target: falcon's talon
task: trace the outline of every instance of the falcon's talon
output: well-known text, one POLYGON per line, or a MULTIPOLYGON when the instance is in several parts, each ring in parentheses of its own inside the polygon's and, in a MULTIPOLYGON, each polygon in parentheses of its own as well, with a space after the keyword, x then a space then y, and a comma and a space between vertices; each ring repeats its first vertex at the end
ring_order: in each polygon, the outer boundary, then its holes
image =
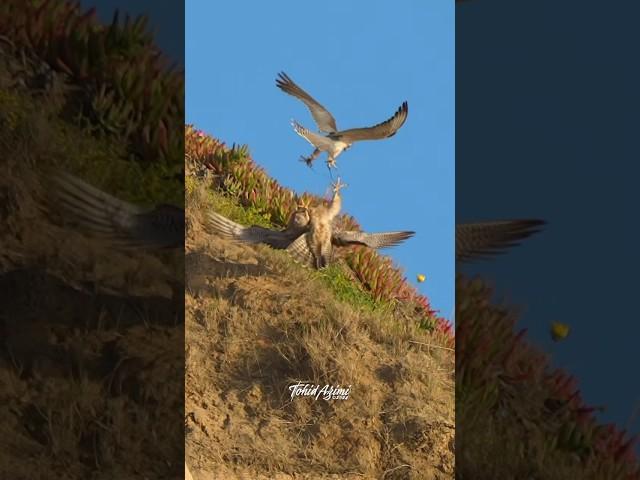
POLYGON ((337 194, 341 189, 346 187, 348 186, 347 184, 342 182, 340 178, 341 177, 338 177, 335 183, 332 184, 334 193, 336 193, 337 194))
POLYGON ((307 166, 311 167, 312 165, 313 159, 309 157, 301 156, 299 160, 302 162, 306 163, 307 166))

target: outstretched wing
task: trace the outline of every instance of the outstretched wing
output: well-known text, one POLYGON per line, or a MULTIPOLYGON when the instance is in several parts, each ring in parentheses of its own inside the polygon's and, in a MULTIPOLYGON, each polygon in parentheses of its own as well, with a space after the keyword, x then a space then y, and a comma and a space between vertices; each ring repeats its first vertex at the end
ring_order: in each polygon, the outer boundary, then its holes
POLYGON ((209 231, 217 234, 223 237, 232 239, 239 242, 256 244, 259 243, 265 243, 276 249, 284 249, 290 244, 294 237, 286 231, 277 231, 258 226, 245 227, 215 212, 208 212, 206 226, 209 231))
POLYGON ((90 233, 108 240, 122 247, 151 247, 160 248, 180 246, 184 244, 184 210, 170 205, 161 205, 150 211, 119 199, 100 190, 72 175, 64 172, 54 172, 51 176, 53 183, 53 193, 59 207, 66 220, 71 222, 90 233))
POLYGON ((296 238, 285 250, 298 262, 306 266, 315 267, 316 263, 315 257, 311 250, 309 243, 309 233, 304 233, 296 238))
POLYGON ((336 121, 329 111, 302 89, 283 72, 278 74, 276 82, 277 87, 283 91, 301 100, 309 109, 320 131, 328 133, 332 133, 337 131, 336 121))
POLYGON ((333 233, 332 241, 336 246, 363 245, 372 248, 383 248, 395 246, 413 236, 416 232, 410 231, 369 233, 354 231, 342 231, 333 233))
POLYGON ((320 148, 325 150, 329 149, 333 142, 331 139, 322 135, 312 132, 295 121, 293 119, 291 123, 296 133, 307 140, 310 144, 317 148, 320 148))
POLYGON ((171 205, 162 204, 158 206, 152 211, 138 215, 134 228, 130 233, 130 240, 127 242, 132 246, 136 245, 140 246, 156 248, 175 248, 184 246, 185 230, 185 214, 184 209, 171 205))
POLYGON ((390 137, 394 135, 406 121, 408 114, 408 104, 405 100, 393 116, 387 120, 372 127, 350 129, 337 132, 329 137, 339 139, 348 143, 352 143, 356 141, 367 140, 376 140, 390 137))
POLYGON ((456 225, 456 261, 467 261, 504 253, 509 248, 519 245, 519 241, 537 233, 546 222, 533 219, 526 219, 522 220, 515 220, 484 222, 463 224, 456 225))

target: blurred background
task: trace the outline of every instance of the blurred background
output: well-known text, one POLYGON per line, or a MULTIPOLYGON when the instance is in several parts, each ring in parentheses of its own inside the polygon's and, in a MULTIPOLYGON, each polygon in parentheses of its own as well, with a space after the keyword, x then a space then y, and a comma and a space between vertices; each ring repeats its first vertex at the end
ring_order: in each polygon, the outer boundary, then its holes
POLYGON ((640 234, 637 223, 638 133, 640 126, 640 70, 637 59, 639 4, 627 2, 581 1, 539 1, 474 0, 456 4, 456 218, 458 222, 500 218, 541 218, 549 222, 544 231, 495 261, 460 267, 462 272, 483 275, 495 288, 495 297, 523 309, 519 327, 528 328, 527 337, 551 355, 552 364, 575 376, 586 404, 606 407, 597 417, 634 432, 640 431, 640 420, 635 414, 640 404, 637 346, 640 330, 637 318, 637 271, 640 261, 637 247, 640 234), (563 342, 553 343, 549 332, 551 321, 569 324, 570 334, 563 342))

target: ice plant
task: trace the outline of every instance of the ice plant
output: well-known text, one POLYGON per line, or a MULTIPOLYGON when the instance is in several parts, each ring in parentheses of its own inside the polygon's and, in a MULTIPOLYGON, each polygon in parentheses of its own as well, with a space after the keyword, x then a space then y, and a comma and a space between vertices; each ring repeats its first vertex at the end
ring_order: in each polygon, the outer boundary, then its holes
POLYGON ((640 479, 640 466, 633 449, 636 439, 610 425, 599 425, 593 414, 598 408, 585 405, 575 378, 560 370, 552 368, 546 356, 526 342, 526 330, 516 331, 516 314, 512 309, 491 304, 492 291, 479 279, 468 280, 460 275, 456 280, 456 420, 463 428, 457 448, 461 473, 474 472, 474 462, 481 462, 489 456, 504 461, 499 474, 504 478, 511 473, 509 469, 523 466, 519 459, 502 454, 517 444, 529 462, 527 470, 545 479, 544 474, 556 470, 561 462, 567 468, 573 468, 575 472, 566 478, 611 478, 640 479), (474 458, 479 445, 491 445, 494 450, 481 452, 474 458), (487 433, 488 429, 494 432, 489 439, 487 433))
POLYGON ((117 10, 110 25, 103 25, 97 20, 94 9, 84 12, 77 2, 47 0, 39 1, 7 0, 0 3, 0 32, 19 50, 26 49, 47 65, 51 71, 63 75, 66 81, 81 91, 82 95, 74 96, 81 101, 69 105, 68 115, 79 118, 94 131, 113 136, 131 149, 130 153, 149 162, 163 161, 170 165, 181 164, 184 138, 181 132, 184 113, 184 78, 182 73, 170 67, 167 60, 156 48, 145 17, 119 19, 117 10))
MULTIPOLYGON (((223 143, 209 136, 202 137, 194 126, 188 125, 185 128, 185 154, 187 159, 196 169, 198 165, 204 165, 220 177, 216 185, 223 193, 234 198, 245 207, 252 208, 276 227, 284 227, 291 213, 297 208, 298 203, 301 199, 306 203, 319 203, 323 198, 306 193, 299 195, 281 186, 267 175, 265 171, 252 160, 246 147, 235 147, 229 148, 223 143)), ((430 328, 434 328, 448 338, 449 343, 453 346, 453 331, 448 321, 442 318, 431 308, 427 299, 421 295, 407 281, 402 271, 388 258, 375 251, 361 247, 352 247, 347 250, 344 259, 352 274, 362 289, 370 293, 374 300, 382 302, 400 302, 413 306, 420 324, 430 328)), ((354 230, 361 229, 355 220, 347 214, 338 217, 338 224, 343 228, 354 230)))

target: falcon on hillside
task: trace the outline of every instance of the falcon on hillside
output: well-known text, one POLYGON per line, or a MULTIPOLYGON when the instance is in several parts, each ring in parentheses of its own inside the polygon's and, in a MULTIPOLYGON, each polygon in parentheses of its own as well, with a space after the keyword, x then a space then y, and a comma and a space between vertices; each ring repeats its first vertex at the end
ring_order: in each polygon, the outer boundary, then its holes
POLYGON ((292 125, 296 132, 314 146, 314 150, 310 156, 300 158, 311 166, 314 160, 322 151, 326 151, 328 155, 327 164, 330 168, 336 166, 336 158, 356 141, 384 139, 393 136, 405 122, 408 114, 408 104, 405 100, 391 118, 372 127, 356 128, 345 130, 338 130, 335 120, 329 111, 296 84, 282 71, 276 81, 277 87, 302 101, 309 109, 320 131, 327 134, 323 135, 312 132, 293 120, 292 125))
MULTIPOLYGON (((286 249, 297 239, 302 236, 306 241, 300 240, 300 245, 289 250, 298 260, 310 266, 315 266, 315 258, 308 246, 306 234, 310 231, 310 209, 307 205, 299 204, 297 209, 292 215, 287 228, 281 231, 273 230, 258 226, 245 227, 215 212, 209 212, 207 226, 209 231, 218 235, 238 241, 252 244, 263 243, 277 249, 286 249)), ((406 231, 371 233, 356 231, 340 230, 331 224, 331 243, 333 247, 344 247, 354 245, 360 245, 376 249, 395 246, 414 235, 414 231, 406 231)))
POLYGON ((461 224, 456 225, 455 239, 456 243, 455 247, 456 261, 462 262, 474 260, 504 253, 507 248, 519 245, 519 241, 537 233, 546 222, 534 219, 525 219, 521 220, 513 220, 495 221, 461 224))
MULTIPOLYGON (((208 212, 207 226, 209 231, 230 239, 240 242, 253 244, 264 243, 276 249, 285 249, 299 236, 308 230, 309 216, 308 210, 297 210, 292 216, 292 221, 295 217, 300 219, 300 223, 280 231, 258 226, 245 227, 215 212, 208 212)), ((352 245, 360 245, 376 249, 394 246, 413 236, 416 232, 410 231, 405 231, 369 233, 359 231, 337 230, 334 226, 332 236, 332 242, 335 247, 344 247, 352 245)))
POLYGON ((104 192, 72 175, 65 172, 56 172, 52 174, 53 192, 57 205, 66 219, 94 235, 110 240, 119 246, 133 248, 137 247, 160 248, 182 248, 184 244, 184 230, 185 220, 184 209, 170 205, 162 204, 150 209, 141 207, 121 200, 104 192))
POLYGON ((340 193, 340 189, 347 185, 341 183, 339 177, 337 182, 333 184, 333 190, 334 194, 331 201, 327 206, 324 202, 317 206, 310 209, 309 212, 310 219, 309 224, 309 231, 302 234, 291 243, 286 249, 296 260, 305 265, 312 266, 318 269, 326 267, 329 263, 333 256, 333 246, 332 241, 333 231, 332 227, 334 220, 340 212, 342 203, 340 193))

